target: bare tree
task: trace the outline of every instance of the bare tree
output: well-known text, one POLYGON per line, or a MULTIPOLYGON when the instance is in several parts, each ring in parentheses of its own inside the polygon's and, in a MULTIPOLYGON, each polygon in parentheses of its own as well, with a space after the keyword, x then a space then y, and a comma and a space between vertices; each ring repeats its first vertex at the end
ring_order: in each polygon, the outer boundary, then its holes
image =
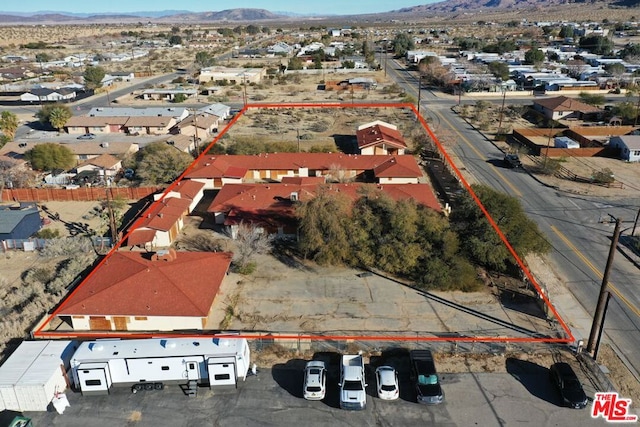
POLYGON ((240 270, 249 264, 253 256, 260 254, 268 253, 271 249, 274 237, 268 234, 261 228, 253 224, 248 224, 241 222, 238 226, 236 238, 237 249, 234 255, 234 262, 240 270))
POLYGON ((225 246, 224 242, 220 239, 215 238, 211 233, 204 232, 200 232, 192 235, 185 236, 179 239, 176 245, 179 249, 188 251, 207 252, 216 252, 224 250, 225 246))
POLYGON ((28 187, 33 180, 34 174, 17 161, 10 158, 3 159, 0 159, 0 201, 2 201, 2 190, 5 188, 23 188, 28 187))

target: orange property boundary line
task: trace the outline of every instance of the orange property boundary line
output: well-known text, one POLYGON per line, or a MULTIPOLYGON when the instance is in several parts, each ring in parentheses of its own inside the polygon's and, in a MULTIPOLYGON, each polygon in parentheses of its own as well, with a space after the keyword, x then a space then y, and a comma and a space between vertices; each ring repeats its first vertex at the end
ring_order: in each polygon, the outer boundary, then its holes
MULTIPOLYGON (((157 203, 161 203, 164 198, 207 154, 210 149, 220 140, 248 109, 272 108, 276 109, 299 108, 408 108, 412 110, 452 170, 474 200, 530 282, 556 318, 567 337, 563 338, 495 337, 488 336, 464 337, 423 337, 364 335, 338 335, 334 336, 308 335, 269 335, 224 333, 214 334, 218 337, 229 337, 253 339, 259 338, 301 340, 337 340, 390 341, 491 342, 547 343, 569 343, 576 341, 569 328, 548 298, 542 291, 536 280, 510 244, 501 230, 463 176, 425 120, 419 113, 415 105, 410 103, 256 103, 245 105, 184 172, 166 189, 161 198, 146 209, 153 209, 157 203)), ((43 331, 65 305, 64 300, 32 335, 37 338, 81 338, 85 339, 108 338, 199 337, 211 335, 206 333, 188 335, 173 333, 117 332, 117 334, 84 332, 73 333, 67 332, 43 331)), ((71 296, 93 276, 108 259, 140 224, 145 219, 141 216, 130 228, 126 235, 120 240, 65 300, 71 296)))

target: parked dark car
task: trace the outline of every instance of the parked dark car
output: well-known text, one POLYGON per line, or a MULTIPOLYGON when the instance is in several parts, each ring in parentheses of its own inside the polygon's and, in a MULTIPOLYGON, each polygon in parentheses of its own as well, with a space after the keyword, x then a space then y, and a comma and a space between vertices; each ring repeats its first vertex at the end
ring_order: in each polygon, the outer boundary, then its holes
POLYGON ((506 154, 504 157, 504 162, 505 166, 512 168, 518 168, 522 167, 522 164, 517 154, 506 154))
POLYGON ((79 140, 88 140, 95 139, 95 134, 91 133, 88 133, 81 135, 76 138, 79 140))
POLYGON ((584 391, 581 383, 574 371, 568 363, 564 362, 559 362, 551 366, 550 371, 550 378, 553 384, 558 388, 564 405, 577 409, 585 408, 588 402, 588 399, 584 391))
POLYGON ((410 356, 412 371, 412 378, 415 382, 418 403, 431 404, 441 404, 444 400, 444 393, 437 374, 433 357, 430 350, 411 350, 410 356))

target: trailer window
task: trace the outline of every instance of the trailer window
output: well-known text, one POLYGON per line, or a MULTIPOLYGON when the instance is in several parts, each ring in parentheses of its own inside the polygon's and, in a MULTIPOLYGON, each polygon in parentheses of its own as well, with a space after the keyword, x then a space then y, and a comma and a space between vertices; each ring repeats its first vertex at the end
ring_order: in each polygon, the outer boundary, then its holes
POLYGON ((90 380, 86 380, 85 383, 86 386, 100 386, 101 384, 101 380, 97 379, 94 379, 90 380))
POLYGON ((162 365, 161 370, 166 371, 170 370, 169 369, 169 366, 163 366, 162 365))
POLYGON ((230 379, 230 375, 228 374, 217 374, 213 376, 216 381, 224 380, 228 380, 230 379))

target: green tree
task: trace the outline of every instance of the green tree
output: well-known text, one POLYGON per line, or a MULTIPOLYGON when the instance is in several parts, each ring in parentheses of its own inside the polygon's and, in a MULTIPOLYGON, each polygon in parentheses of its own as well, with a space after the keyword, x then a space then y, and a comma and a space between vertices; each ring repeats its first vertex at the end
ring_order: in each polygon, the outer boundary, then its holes
POLYGON ((488 64, 489 71, 495 76, 505 81, 509 79, 510 73, 508 64, 506 62, 498 61, 493 61, 488 64))
POLYGON ((394 52, 397 57, 401 57, 405 56, 408 51, 414 49, 415 45, 412 37, 406 33, 402 32, 397 34, 394 38, 393 43, 393 48, 394 52))
POLYGON ((631 123, 635 122, 638 114, 638 110, 634 102, 626 101, 622 101, 624 102, 619 102, 613 107, 612 111, 613 115, 620 117, 631 123))
POLYGON ((215 63, 215 57, 211 54, 208 52, 204 51, 200 51, 196 53, 195 58, 195 63, 201 67, 204 68, 213 66, 215 63))
POLYGON ((181 103, 187 100, 187 96, 186 95, 182 93, 179 93, 174 96, 173 103, 181 103))
POLYGON ((45 52, 41 52, 43 53, 37 53, 35 56, 35 58, 36 62, 40 63, 47 62, 51 60, 51 56, 47 53, 45 52))
POLYGON ((580 92, 579 97, 581 101, 585 103, 590 105, 599 106, 604 104, 606 100, 605 96, 601 94, 593 94, 586 92, 580 92))
POLYGON ((343 60, 342 63, 343 68, 350 69, 354 69, 355 67, 355 62, 351 60, 343 60))
POLYGON ((332 192, 327 188, 319 192, 313 199, 301 203, 296 207, 295 211, 299 221, 299 235, 298 248, 305 258, 311 259, 322 265, 338 265, 348 263, 351 259, 348 231, 349 213, 351 202, 347 197, 341 194, 332 192))
POLYGON ((619 56, 623 59, 630 58, 636 58, 640 57, 640 44, 633 43, 629 43, 619 52, 619 56))
POLYGON ((87 66, 83 75, 84 79, 85 85, 88 89, 96 89, 102 87, 102 81, 106 74, 105 70, 99 66, 87 66))
MULTIPOLYGON (((466 195, 461 198, 459 207, 452 212, 451 219, 454 229, 458 234, 461 241, 465 242, 463 248, 472 260, 483 266, 500 271, 505 271, 508 264, 515 263, 508 250, 481 210, 470 196, 466 195)), ((545 254, 552 248, 539 230, 537 224, 527 217, 518 199, 496 191, 487 186, 473 185, 473 190, 518 255, 522 258, 531 253, 545 254)))
POLYGON ((303 68, 303 64, 300 58, 296 57, 293 57, 289 59, 287 67, 288 70, 302 70, 303 68))
POLYGON ((41 123, 46 124, 50 126, 55 129, 59 130, 63 128, 66 123, 72 115, 71 111, 68 106, 61 104, 55 103, 57 104, 52 104, 44 105, 36 114, 36 116, 41 123), (57 127, 61 124, 62 123, 61 127, 57 127), (53 115, 53 121, 51 120, 53 115))
POLYGON ((61 132, 68 121, 72 116, 71 110, 66 106, 58 106, 51 109, 49 116, 49 122, 51 126, 61 132))
POLYGON ((560 38, 572 38, 574 35, 574 27, 565 25, 561 27, 561 28, 558 35, 560 38))
POLYGON ((146 146, 137 153, 137 161, 136 174, 142 179, 144 184, 155 185, 170 183, 176 179, 189 165, 194 160, 190 155, 174 148, 174 147, 163 142, 155 142, 146 146))
POLYGON ((592 53, 603 55, 610 54, 613 49, 613 42, 609 38, 598 35, 589 35, 580 39, 579 44, 580 47, 592 53))
POLYGON ((16 114, 10 111, 3 111, 0 116, 0 131, 5 135, 12 141, 19 126, 19 122, 18 118, 16 114))
POLYGON ((35 170, 42 171, 46 171, 56 169, 60 169, 67 170, 75 164, 75 157, 73 152, 68 148, 62 145, 54 143, 46 143, 37 145, 33 148, 25 153, 25 158, 31 163, 31 167, 35 170))
POLYGON ((257 26, 253 24, 251 24, 246 27, 246 32, 249 34, 254 35, 259 33, 260 32, 260 28, 257 26))
POLYGON ((542 63, 545 59, 545 55, 543 51, 539 49, 535 48, 533 48, 525 52, 524 59, 526 64, 532 64, 537 65, 542 63))
POLYGON ((182 38, 181 36, 177 35, 173 35, 169 37, 168 42, 171 46, 180 45, 183 43, 182 38))

